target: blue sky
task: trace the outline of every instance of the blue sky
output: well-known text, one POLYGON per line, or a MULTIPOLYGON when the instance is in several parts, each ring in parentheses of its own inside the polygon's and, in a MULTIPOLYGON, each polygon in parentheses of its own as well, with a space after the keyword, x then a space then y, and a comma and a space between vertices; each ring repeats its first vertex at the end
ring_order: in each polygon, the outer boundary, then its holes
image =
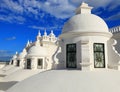
POLYGON ((89 5, 94 7, 92 11, 92 13, 97 15, 104 19, 108 25, 109 28, 120 25, 120 0, 0 0, 0 44, 0 60, 2 59, 6 59, 14 54, 15 54, 16 51, 21 52, 22 50, 25 46, 27 42, 27 40, 31 40, 34 41, 36 36, 38 32, 39 29, 43 35, 44 30, 46 29, 49 34, 52 29, 57 36, 61 33, 61 31, 63 26, 66 21, 75 14, 75 9, 79 6, 82 1, 84 1, 89 4, 89 5))

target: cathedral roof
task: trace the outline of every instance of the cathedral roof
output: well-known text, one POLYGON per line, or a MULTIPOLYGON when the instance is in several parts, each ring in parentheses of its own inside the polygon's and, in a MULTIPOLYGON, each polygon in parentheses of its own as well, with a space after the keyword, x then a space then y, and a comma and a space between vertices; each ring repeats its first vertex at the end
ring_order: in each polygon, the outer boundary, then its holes
POLYGON ((76 10, 76 15, 71 18, 70 19, 68 22, 66 22, 63 28, 62 33, 77 32, 108 32, 108 27, 104 20, 98 16, 97 16, 93 14, 91 14, 91 9, 93 8, 87 5, 89 4, 83 3, 82 3, 80 7, 76 10))
POLYGON ((50 70, 52 71, 48 71, 40 73, 18 83, 6 91, 7 92, 120 92, 120 86, 119 88, 120 80, 120 75, 119 71, 112 70, 100 71, 99 70, 96 72, 82 72, 79 70, 72 70, 74 71, 66 70, 50 70))

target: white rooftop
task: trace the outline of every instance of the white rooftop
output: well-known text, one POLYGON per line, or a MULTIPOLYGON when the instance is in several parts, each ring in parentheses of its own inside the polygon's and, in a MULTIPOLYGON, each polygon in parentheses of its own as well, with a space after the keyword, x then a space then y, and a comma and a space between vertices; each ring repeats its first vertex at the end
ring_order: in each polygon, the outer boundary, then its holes
POLYGON ((120 71, 111 70, 97 71, 91 71, 93 72, 87 71, 85 72, 77 70, 50 70, 52 71, 48 71, 40 73, 19 83, 14 86, 7 91, 5 92, 120 92, 120 71))

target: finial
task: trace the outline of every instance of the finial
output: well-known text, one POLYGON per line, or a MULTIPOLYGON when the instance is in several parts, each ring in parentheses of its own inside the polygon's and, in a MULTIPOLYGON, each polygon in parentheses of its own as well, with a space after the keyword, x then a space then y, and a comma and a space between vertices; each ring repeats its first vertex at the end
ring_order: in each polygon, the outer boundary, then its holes
POLYGON ((82 5, 83 4, 86 2, 82 1, 82 5))
POLYGON ((51 30, 51 34, 53 34, 53 30, 51 30))
POLYGON ((24 47, 23 52, 26 52, 26 49, 24 47))
POLYGON ((81 5, 76 9, 76 14, 91 14, 91 10, 93 7, 88 6, 88 4, 83 1, 81 5))
POLYGON ((44 35, 47 36, 47 33, 45 28, 44 35))
POLYGON ((26 47, 29 46, 30 43, 28 39, 27 45, 26 43, 26 47))
POLYGON ((16 56, 18 54, 17 50, 16 52, 16 56))
POLYGON ((51 30, 50 36, 54 36, 53 30, 51 30))
POLYGON ((32 43, 32 40, 29 42, 32 43))
POLYGON ((28 39, 27 45, 28 44, 30 43, 28 39))
POLYGON ((38 36, 40 37, 41 36, 40 29, 38 32, 38 36))

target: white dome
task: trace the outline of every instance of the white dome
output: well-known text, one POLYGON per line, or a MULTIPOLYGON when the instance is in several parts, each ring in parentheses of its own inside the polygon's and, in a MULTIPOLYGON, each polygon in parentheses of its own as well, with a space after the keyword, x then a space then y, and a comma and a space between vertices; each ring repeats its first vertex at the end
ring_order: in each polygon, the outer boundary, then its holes
POLYGON ((108 32, 108 27, 106 23, 105 24, 104 20, 97 16, 93 14, 78 14, 74 16, 64 25, 62 32, 62 33, 75 32, 108 32))
POLYGON ((37 46, 32 46, 28 51, 28 56, 47 56, 47 54, 48 56, 47 51, 45 47, 37 46))
POLYGON ((80 70, 76 71, 78 70, 71 71, 73 70, 51 70, 53 71, 48 71, 40 73, 25 80, 22 80, 24 81, 18 83, 6 91, 7 92, 120 92, 120 86, 119 88, 120 82, 120 73, 119 71, 115 71, 109 70, 110 71, 104 70, 106 71, 89 72, 81 72, 80 70))
POLYGON ((17 57, 17 55, 14 55, 12 59, 16 59, 17 57))
POLYGON ((25 49, 24 48, 23 52, 20 53, 18 57, 19 59, 24 58, 25 58, 25 57, 27 53, 25 49))

